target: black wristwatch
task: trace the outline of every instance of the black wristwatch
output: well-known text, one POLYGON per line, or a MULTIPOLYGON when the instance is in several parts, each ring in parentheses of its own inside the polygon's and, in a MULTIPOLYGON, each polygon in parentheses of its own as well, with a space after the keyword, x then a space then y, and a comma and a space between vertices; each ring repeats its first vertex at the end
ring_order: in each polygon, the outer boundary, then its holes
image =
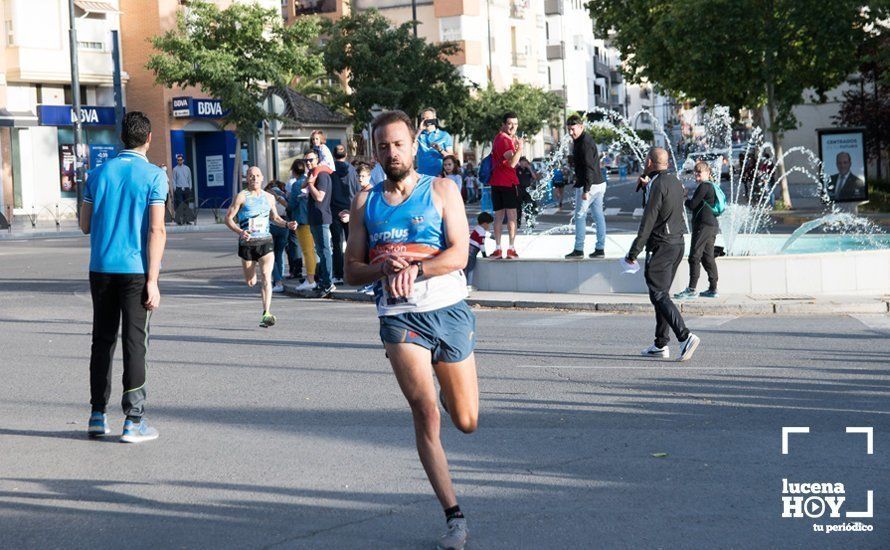
POLYGON ((417 277, 422 277, 424 274, 423 265, 422 261, 415 261, 410 263, 412 264, 410 265, 414 265, 418 267, 417 277))

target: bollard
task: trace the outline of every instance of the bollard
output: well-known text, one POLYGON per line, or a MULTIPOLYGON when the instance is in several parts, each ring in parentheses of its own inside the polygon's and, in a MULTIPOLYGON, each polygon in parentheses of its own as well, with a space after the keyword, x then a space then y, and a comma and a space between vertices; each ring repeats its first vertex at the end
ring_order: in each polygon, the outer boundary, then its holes
POLYGON ((482 196, 480 202, 480 207, 481 211, 488 212, 493 212, 493 208, 491 196, 491 190, 490 186, 485 185, 482 189, 482 196))

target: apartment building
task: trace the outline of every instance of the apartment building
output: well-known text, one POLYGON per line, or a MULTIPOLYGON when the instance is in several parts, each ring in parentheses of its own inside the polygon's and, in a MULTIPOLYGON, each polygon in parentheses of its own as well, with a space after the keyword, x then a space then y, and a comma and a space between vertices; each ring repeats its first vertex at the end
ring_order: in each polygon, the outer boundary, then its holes
MULTIPOLYGON (((67 0, 0 0, 0 13, 3 17, 3 41, 4 55, 0 57, 0 212, 7 216, 70 217, 75 216, 76 200, 73 173, 73 129, 69 39, 69 8, 67 0)), ((115 0, 98 1, 74 0, 82 107, 80 115, 83 125, 85 145, 83 152, 91 167, 98 165, 120 147, 116 134, 113 84, 112 31, 120 28, 119 1, 115 0)), ((128 75, 123 71, 122 80, 126 86, 128 75)))

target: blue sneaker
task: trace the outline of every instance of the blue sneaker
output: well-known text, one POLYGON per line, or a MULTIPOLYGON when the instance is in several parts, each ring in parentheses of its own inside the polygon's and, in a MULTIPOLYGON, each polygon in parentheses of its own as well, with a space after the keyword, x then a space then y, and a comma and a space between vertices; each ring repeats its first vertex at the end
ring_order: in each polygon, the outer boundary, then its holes
POLYGON ((155 428, 149 427, 144 419, 137 423, 130 420, 126 420, 123 427, 123 432, 120 441, 127 443, 139 443, 153 440, 159 438, 159 433, 155 428))
POLYGON ((688 287, 680 292, 673 295, 673 299, 688 299, 696 297, 696 290, 688 287))
POLYGON ((107 417, 105 413, 97 412, 93 412, 90 416, 88 426, 88 435, 91 437, 100 437, 110 433, 110 429, 107 422, 107 417))

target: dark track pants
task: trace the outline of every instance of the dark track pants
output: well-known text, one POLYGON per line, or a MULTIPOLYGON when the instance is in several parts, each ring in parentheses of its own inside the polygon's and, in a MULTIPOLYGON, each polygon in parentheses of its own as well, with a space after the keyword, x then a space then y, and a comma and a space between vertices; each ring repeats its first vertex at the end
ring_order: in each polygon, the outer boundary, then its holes
POLYGON ((709 285, 708 290, 717 291, 718 272, 714 254, 714 243, 716 238, 717 228, 708 224, 693 228, 690 252, 688 259, 690 276, 688 287, 693 289, 697 286, 702 265, 708 276, 709 285))
POLYGON ((123 387, 122 406, 124 414, 131 419, 142 418, 146 391, 146 355, 148 342, 150 314, 143 306, 145 295, 145 276, 134 274, 113 274, 90 272, 90 283, 93 305, 93 324, 90 369, 91 406, 93 412, 104 412, 111 393, 112 364, 119 327, 123 346, 123 387))
POLYGON ((655 309, 656 317, 655 346, 664 347, 670 340, 670 330, 672 330, 680 342, 688 337, 689 332, 679 310, 670 298, 670 288, 676 273, 677 269, 683 258, 684 252, 684 245, 682 241, 676 244, 663 243, 647 249, 645 272, 645 278, 649 291, 650 300, 655 309))
POLYGON ((330 227, 332 254, 332 261, 333 263, 331 273, 332 277, 336 279, 344 279, 344 264, 345 260, 344 253, 344 247, 348 239, 348 224, 341 221, 335 215, 330 227))

